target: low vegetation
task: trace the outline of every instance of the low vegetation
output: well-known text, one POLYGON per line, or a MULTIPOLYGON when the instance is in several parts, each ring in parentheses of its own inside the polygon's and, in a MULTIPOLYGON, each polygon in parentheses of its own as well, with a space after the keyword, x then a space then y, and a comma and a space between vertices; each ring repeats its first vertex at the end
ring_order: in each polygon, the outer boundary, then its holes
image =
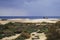
POLYGON ((29 38, 30 38, 30 33, 35 32, 38 30, 41 30, 37 33, 41 33, 44 32, 46 34, 47 40, 60 40, 60 20, 59 22, 52 24, 54 23, 47 23, 43 22, 39 24, 47 24, 45 25, 36 25, 36 23, 24 23, 16 22, 14 23, 10 22, 6 24, 2 25, 4 24, 0 24, 0 39, 4 38, 5 37, 11 36, 17 34, 22 34, 17 38, 14 40, 23 40, 29 38), (50 24, 51 24, 51 25, 50 26, 50 24))

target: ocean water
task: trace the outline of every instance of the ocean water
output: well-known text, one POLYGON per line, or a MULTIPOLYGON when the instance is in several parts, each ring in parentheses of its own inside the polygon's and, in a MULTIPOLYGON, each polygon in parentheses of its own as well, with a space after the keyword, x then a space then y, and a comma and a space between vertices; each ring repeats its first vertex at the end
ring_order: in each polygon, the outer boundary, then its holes
POLYGON ((9 19, 20 18, 25 18, 34 19, 38 19, 41 18, 39 19, 44 18, 59 18, 60 20, 60 16, 0 16, 0 19, 9 19))

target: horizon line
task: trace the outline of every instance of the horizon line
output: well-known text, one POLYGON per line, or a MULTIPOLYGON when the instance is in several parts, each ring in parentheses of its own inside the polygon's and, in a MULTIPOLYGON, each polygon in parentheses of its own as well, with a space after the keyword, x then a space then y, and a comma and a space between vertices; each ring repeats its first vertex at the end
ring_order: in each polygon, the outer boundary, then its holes
POLYGON ((0 19, 8 19, 19 18, 28 18, 32 19, 39 18, 60 18, 60 16, 0 16, 0 19))

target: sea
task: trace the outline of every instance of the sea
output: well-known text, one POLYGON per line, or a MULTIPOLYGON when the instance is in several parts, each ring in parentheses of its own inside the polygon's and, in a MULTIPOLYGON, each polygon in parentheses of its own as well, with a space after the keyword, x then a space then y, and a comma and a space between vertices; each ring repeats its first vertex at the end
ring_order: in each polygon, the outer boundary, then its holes
POLYGON ((0 16, 0 19, 10 19, 21 18, 25 18, 34 19, 38 19, 49 18, 56 18, 60 19, 60 16, 0 16))

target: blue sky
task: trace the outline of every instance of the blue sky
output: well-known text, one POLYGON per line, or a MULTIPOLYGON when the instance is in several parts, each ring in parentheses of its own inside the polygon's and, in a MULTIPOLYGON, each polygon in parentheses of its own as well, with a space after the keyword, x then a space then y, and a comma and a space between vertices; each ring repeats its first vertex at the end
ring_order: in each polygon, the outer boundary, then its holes
POLYGON ((60 16, 60 0, 0 0, 0 16, 60 16))

